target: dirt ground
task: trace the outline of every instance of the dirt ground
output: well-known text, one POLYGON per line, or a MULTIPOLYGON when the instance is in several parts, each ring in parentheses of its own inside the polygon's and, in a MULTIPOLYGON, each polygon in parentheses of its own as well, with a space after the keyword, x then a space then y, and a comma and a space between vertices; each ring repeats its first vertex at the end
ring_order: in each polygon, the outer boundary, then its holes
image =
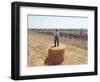
MULTIPOLYGON (((48 55, 48 46, 51 44, 53 44, 53 40, 54 38, 52 36, 41 34, 34 33, 28 32, 28 53, 27 57, 28 55, 27 60, 28 60, 27 65, 27 66, 31 67, 29 66, 46 66, 44 63, 44 62, 46 59, 48 55)), ((60 44, 64 44, 65 46, 64 61, 60 64, 63 65, 72 65, 83 64, 87 64, 88 62, 87 46, 87 43, 82 41, 72 40, 67 40, 63 38, 61 39, 60 40, 60 44)))

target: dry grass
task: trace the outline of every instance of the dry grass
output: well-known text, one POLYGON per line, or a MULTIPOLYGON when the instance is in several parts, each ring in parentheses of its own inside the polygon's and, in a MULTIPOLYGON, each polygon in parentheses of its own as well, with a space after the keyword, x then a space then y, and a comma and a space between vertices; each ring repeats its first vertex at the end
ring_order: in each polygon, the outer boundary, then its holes
POLYGON ((65 46, 62 44, 58 45, 60 46, 54 47, 54 45, 50 45, 48 49, 48 56, 44 62, 46 65, 57 65, 61 64, 64 60, 64 58, 65 46))
MULTIPOLYGON (((46 59, 48 55, 48 46, 53 43, 53 37, 52 37, 48 35, 39 34, 35 33, 30 33, 29 31, 28 38, 28 60, 27 65, 30 66, 43 66, 45 65, 44 62, 46 59)), ((88 60, 86 59, 88 59, 87 52, 87 44, 82 41, 69 40, 61 39, 60 42, 60 44, 64 44, 65 45, 65 49, 64 60, 61 64, 62 65, 68 65, 83 64, 87 64, 88 60)))

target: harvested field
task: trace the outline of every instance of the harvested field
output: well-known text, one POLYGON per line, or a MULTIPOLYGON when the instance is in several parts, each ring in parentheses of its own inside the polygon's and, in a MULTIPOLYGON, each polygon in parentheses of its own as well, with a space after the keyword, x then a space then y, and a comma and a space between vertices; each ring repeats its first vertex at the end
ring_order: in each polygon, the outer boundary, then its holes
MULTIPOLYGON (((28 58, 27 66, 46 66, 46 64, 44 62, 46 59, 48 55, 48 47, 50 44, 54 44, 53 43, 54 38, 53 37, 48 35, 35 33, 29 32, 28 33, 28 55, 27 60, 28 58)), ((61 38, 60 40, 60 44, 64 44, 65 46, 64 60, 63 61, 61 64, 62 65, 70 65, 83 64, 87 64, 88 62, 87 46, 87 43, 82 41, 74 40, 68 40, 61 38)))

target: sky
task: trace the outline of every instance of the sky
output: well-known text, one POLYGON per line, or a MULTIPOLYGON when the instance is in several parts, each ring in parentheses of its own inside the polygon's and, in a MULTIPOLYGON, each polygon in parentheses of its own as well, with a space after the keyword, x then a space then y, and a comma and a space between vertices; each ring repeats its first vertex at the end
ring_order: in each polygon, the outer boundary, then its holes
POLYGON ((47 28, 54 29, 52 28, 57 29, 88 29, 88 17, 82 17, 68 16, 47 16, 43 15, 45 16, 41 15, 28 15, 28 20, 27 18, 28 22, 28 28, 34 29, 38 29, 36 28, 40 29, 44 28, 42 29, 46 28, 49 29, 47 28))

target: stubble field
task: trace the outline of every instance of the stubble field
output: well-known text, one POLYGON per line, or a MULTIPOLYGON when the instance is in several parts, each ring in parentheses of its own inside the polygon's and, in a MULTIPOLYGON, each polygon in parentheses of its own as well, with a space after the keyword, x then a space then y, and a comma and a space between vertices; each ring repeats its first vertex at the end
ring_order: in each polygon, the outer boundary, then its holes
MULTIPOLYGON (((48 55, 48 47, 49 45, 54 43, 54 41, 53 43, 54 39, 53 37, 49 35, 41 34, 36 33, 28 32, 28 50, 27 61, 28 59, 27 65, 28 67, 35 66, 48 66, 44 64, 44 62, 48 55)), ((63 38, 60 39, 60 44, 64 44, 65 46, 64 61, 60 64, 63 65, 72 65, 87 64, 88 62, 87 46, 86 42, 75 40, 67 40, 63 38)))

